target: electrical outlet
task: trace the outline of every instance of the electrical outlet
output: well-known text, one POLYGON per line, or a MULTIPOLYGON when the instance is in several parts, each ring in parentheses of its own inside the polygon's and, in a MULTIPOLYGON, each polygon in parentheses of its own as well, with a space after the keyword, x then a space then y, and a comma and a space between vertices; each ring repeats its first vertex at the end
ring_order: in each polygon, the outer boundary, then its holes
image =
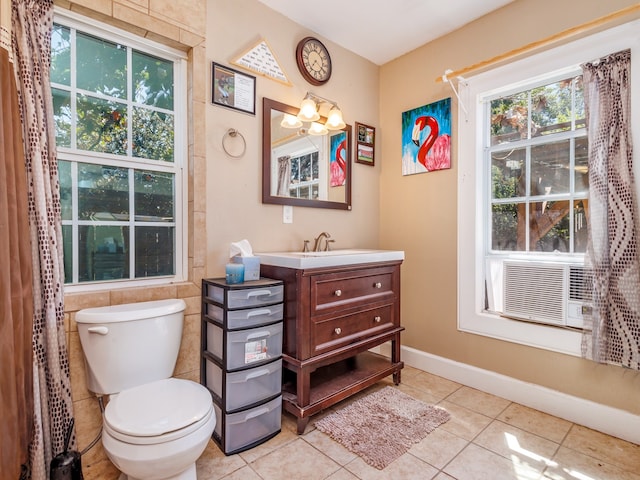
POLYGON ((293 207, 289 205, 284 205, 283 208, 283 223, 288 224, 294 223, 293 222, 293 207))

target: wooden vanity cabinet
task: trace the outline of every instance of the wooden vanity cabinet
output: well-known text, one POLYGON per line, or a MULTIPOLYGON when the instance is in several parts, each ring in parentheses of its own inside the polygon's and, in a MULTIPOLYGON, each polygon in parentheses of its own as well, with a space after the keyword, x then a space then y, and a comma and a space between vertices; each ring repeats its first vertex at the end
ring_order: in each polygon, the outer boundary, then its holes
POLYGON ((400 374, 403 364, 400 359, 400 333, 403 329, 400 324, 400 261, 302 269, 261 264, 261 275, 284 281, 283 382, 283 407, 297 417, 297 429, 299 434, 303 433, 311 416, 392 374, 395 385, 400 383, 400 374), (367 351, 387 341, 391 341, 391 358, 367 351))

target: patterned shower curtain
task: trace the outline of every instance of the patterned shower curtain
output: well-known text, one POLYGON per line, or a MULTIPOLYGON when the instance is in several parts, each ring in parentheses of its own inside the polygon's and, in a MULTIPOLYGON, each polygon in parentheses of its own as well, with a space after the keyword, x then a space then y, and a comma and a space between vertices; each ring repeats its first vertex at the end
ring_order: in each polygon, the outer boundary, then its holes
POLYGON ((590 188, 589 211, 589 238, 587 250, 587 266, 593 273, 593 292, 592 333, 586 333, 583 339, 583 355, 596 361, 640 370, 640 253, 638 249, 638 214, 632 166, 631 121, 630 103, 631 87, 630 71, 631 51, 619 52, 583 66, 584 93, 589 142, 589 176, 590 188))
POLYGON ((31 479, 48 480, 51 458, 63 451, 66 431, 73 417, 68 356, 64 327, 64 309, 63 292, 64 278, 59 183, 55 142, 53 102, 49 84, 49 77, 53 7, 53 0, 12 0, 12 46, 19 98, 19 106, 24 138, 28 191, 28 209, 33 270, 33 297, 34 301, 32 345, 33 349, 34 431, 30 447, 31 479))
POLYGON ((25 168, 23 139, 18 107, 18 97, 13 68, 10 58, 10 1, 0 4, 0 257, 4 263, 0 271, 0 451, 0 477, 14 479, 26 476, 29 457, 29 446, 33 429, 32 414, 33 409, 32 372, 32 333, 33 309, 31 251, 29 243, 29 222, 27 212, 27 188, 25 168))

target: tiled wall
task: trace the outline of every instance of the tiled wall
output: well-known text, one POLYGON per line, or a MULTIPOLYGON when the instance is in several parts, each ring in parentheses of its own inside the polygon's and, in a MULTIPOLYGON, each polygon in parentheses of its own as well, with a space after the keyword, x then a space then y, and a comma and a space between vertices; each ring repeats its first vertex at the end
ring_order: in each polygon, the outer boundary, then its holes
MULTIPOLYGON (((206 247, 206 234, 195 235, 194 232, 205 232, 205 154, 206 144, 204 134, 207 74, 205 53, 206 17, 206 0, 55 0, 56 6, 74 11, 188 53, 188 100, 189 108, 188 191, 188 282, 162 286, 83 293, 72 293, 65 295, 65 326, 69 351, 71 381, 78 449, 83 450, 100 432, 102 419, 97 399, 86 389, 84 360, 75 320, 76 311, 84 308, 180 297, 187 303, 182 341, 174 376, 199 381, 200 319, 200 282, 205 273, 206 247)), ((119 473, 107 458, 100 441, 82 457, 84 479, 118 479, 119 473)))

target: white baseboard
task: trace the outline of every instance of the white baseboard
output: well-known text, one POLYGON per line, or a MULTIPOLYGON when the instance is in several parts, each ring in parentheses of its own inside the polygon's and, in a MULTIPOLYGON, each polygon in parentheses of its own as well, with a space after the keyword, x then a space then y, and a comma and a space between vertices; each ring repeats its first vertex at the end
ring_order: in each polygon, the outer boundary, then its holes
MULTIPOLYGON (((402 346, 402 359, 407 365, 427 372, 544 412, 636 444, 640 444, 640 416, 625 411, 573 396, 535 384, 529 383, 490 371, 427 353, 410 347, 402 346)), ((386 343, 371 350, 386 356, 390 356, 390 344, 386 343)))

